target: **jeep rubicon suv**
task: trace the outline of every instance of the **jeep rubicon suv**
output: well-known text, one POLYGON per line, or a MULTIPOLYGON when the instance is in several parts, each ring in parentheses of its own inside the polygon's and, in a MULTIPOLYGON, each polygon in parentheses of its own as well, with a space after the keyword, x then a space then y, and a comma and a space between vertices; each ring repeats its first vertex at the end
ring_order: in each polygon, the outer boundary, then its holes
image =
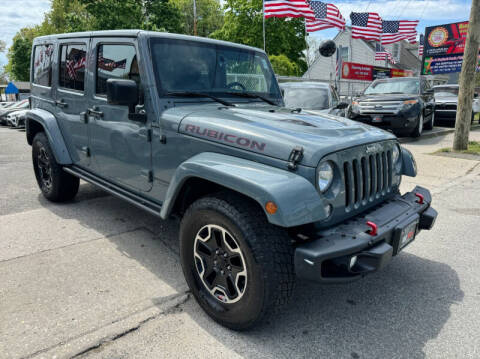
POLYGON ((434 123, 434 109, 433 92, 425 78, 411 77, 413 78, 396 78, 376 80, 370 84, 361 96, 353 101, 350 109, 348 117, 354 120, 389 130, 398 135, 408 135, 414 137, 420 137, 424 129, 432 130, 434 123))
POLYGON ((401 196, 399 187, 402 175, 416 176, 416 165, 410 152, 400 147, 395 136, 380 129, 328 114, 319 116, 284 109, 280 90, 266 54, 259 49, 221 41, 171 34, 130 30, 78 33, 41 37, 34 39, 31 63, 31 110, 27 113, 26 136, 31 147, 34 171, 43 196, 54 202, 71 200, 77 193, 81 178, 163 219, 176 215, 181 217, 179 241, 181 262, 187 283, 201 307, 215 320, 228 327, 239 330, 251 327, 291 296, 296 276, 320 282, 346 282, 376 271, 383 267, 424 229, 431 229, 436 217, 429 190, 419 187, 401 196))

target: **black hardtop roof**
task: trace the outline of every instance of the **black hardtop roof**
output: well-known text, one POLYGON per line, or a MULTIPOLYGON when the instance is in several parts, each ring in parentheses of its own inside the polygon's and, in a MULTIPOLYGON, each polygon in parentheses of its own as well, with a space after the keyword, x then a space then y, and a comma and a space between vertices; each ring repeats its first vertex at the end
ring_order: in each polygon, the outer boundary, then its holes
POLYGON ((44 42, 51 40, 64 39, 72 39, 90 37, 136 37, 140 36, 166 38, 173 39, 186 40, 211 44, 216 44, 235 47, 245 49, 245 50, 256 51, 264 53, 264 51, 258 48, 226 41, 212 39, 208 38, 171 33, 150 31, 134 29, 127 30, 110 30, 98 31, 76 32, 71 33, 55 34, 38 37, 34 39, 34 44, 44 42))

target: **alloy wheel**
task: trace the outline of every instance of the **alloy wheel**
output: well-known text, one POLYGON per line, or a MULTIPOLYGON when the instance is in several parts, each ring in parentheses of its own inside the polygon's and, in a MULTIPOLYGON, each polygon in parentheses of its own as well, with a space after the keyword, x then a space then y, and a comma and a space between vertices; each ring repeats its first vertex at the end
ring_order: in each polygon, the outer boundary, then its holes
POLYGON ((52 187, 52 168, 50 162, 49 157, 44 147, 40 147, 39 152, 37 158, 37 163, 39 171, 41 181, 43 186, 49 191, 52 187))
POLYGON ((201 228, 195 237, 194 252, 195 267, 200 278, 206 289, 218 300, 223 303, 234 303, 241 299, 245 292, 247 284, 247 272, 245 259, 236 239, 224 228, 217 225, 210 224, 201 228))

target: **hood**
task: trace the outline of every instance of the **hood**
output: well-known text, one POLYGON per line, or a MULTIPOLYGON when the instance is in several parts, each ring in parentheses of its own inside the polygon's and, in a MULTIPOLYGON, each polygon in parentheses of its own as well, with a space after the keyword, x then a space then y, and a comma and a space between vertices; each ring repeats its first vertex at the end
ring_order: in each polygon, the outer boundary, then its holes
POLYGON ((435 103, 457 103, 458 101, 458 97, 456 96, 442 96, 440 97, 435 97, 435 103))
POLYGON ((353 146, 385 140, 396 139, 394 135, 385 131, 344 118, 326 114, 318 115, 303 113, 293 113, 287 109, 279 109, 275 107, 258 107, 254 108, 242 107, 221 107, 209 104, 200 106, 184 106, 166 111, 163 116, 167 121, 178 120, 181 115, 178 125, 179 132, 189 136, 196 137, 255 152, 286 161, 295 147, 301 146, 304 151, 301 164, 313 167, 317 166, 321 158, 330 153, 353 146))
POLYGON ((377 95, 364 95, 358 98, 357 97, 357 101, 366 102, 379 102, 400 101, 404 101, 408 100, 417 99, 419 95, 411 94, 379 94, 377 95))

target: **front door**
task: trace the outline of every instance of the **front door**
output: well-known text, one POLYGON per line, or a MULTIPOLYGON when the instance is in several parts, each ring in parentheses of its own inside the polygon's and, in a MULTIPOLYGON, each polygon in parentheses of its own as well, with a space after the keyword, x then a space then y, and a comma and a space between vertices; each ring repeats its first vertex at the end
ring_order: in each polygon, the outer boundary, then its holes
MULTIPOLYGON (((107 103, 106 92, 106 83, 108 79, 128 79, 135 80, 139 86, 139 94, 143 93, 138 64, 137 50, 134 42, 120 42, 114 39, 110 41, 92 39, 92 47, 96 60, 93 89, 89 103, 88 114, 88 122, 92 157, 95 173, 130 189, 141 191, 148 191, 152 188, 151 159, 151 141, 149 122, 144 123, 130 120, 128 116, 129 110, 128 106, 111 105, 107 103)), ((140 95, 139 103, 143 101, 140 95)))
POLYGON ((71 42, 60 42, 59 47, 60 59, 58 69, 58 83, 55 100, 56 116, 58 120, 74 163, 82 167, 89 167, 90 163, 90 157, 88 139, 88 129, 83 114, 86 109, 85 80, 86 82, 86 56, 89 39, 76 39, 71 42))

